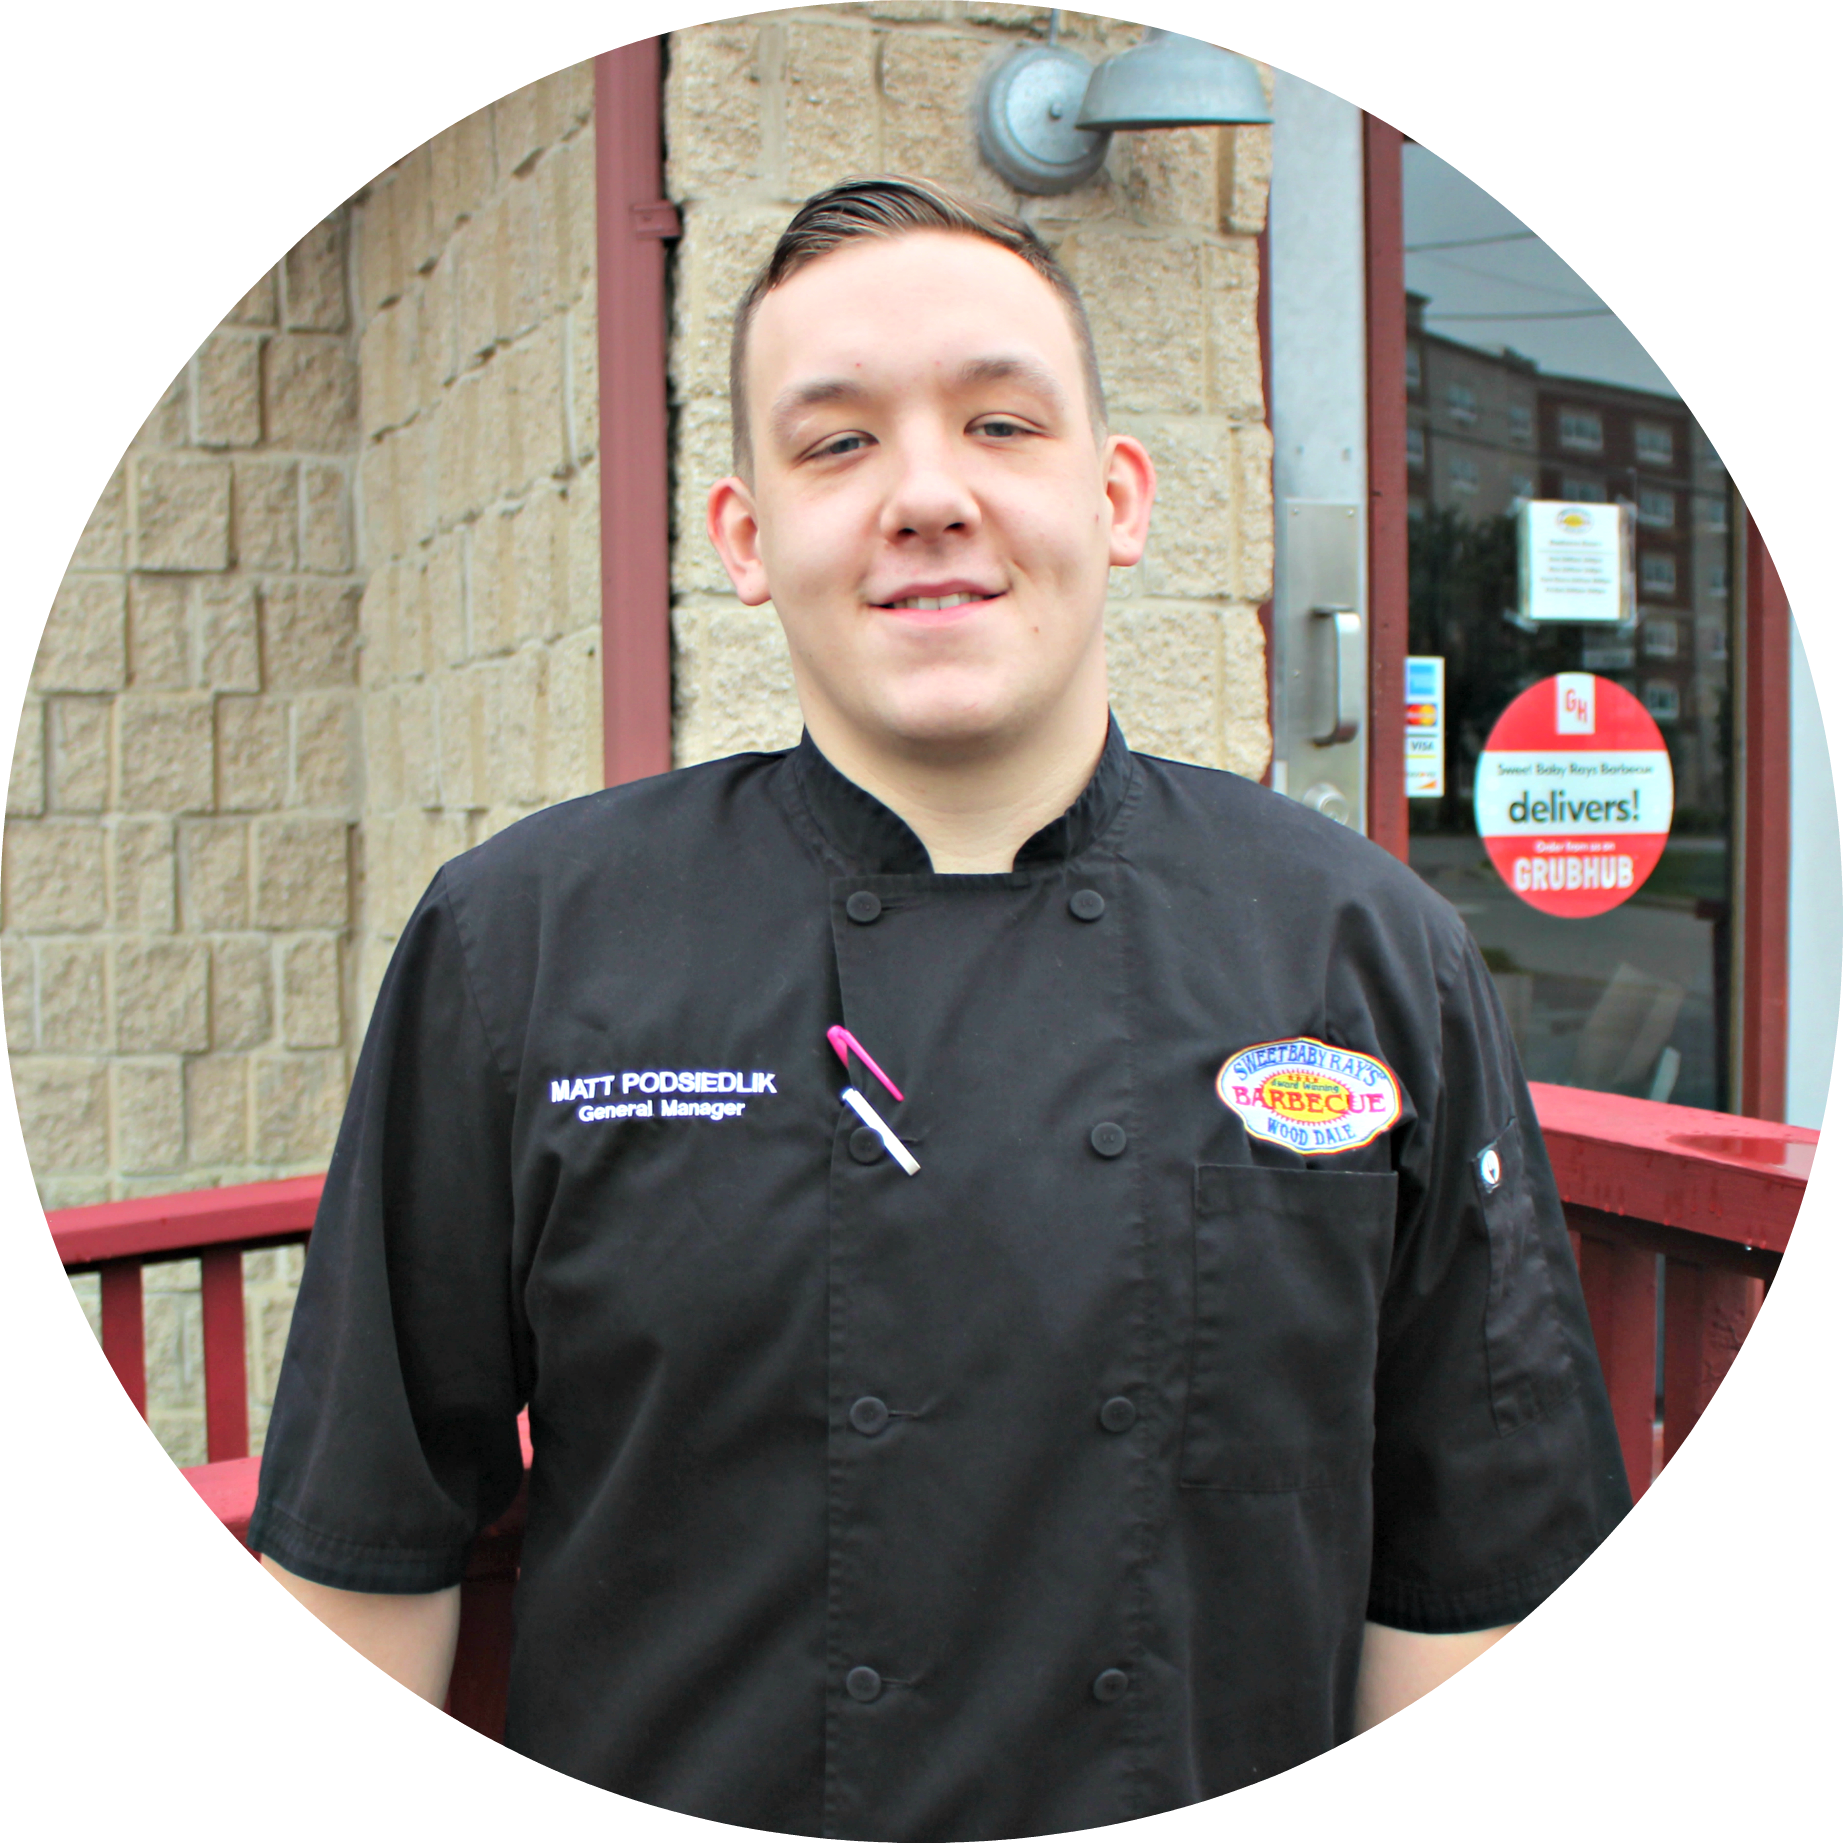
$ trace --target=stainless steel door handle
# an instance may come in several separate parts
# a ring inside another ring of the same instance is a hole
[[[1315,735],[1313,740],[1322,747],[1352,741],[1361,726],[1364,704],[1363,669],[1363,632],[1361,616],[1351,607],[1321,605],[1312,607],[1312,616],[1332,621],[1333,650],[1332,725],[1326,733]]]

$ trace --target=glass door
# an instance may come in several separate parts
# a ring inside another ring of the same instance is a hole
[[[1410,746],[1409,863],[1467,919],[1497,982],[1529,1078],[1716,1109],[1730,1107],[1738,635],[1732,572],[1738,506],[1722,461],[1667,380],[1613,314],[1545,244],[1494,200],[1421,146],[1401,149],[1409,543],[1408,646],[1410,734],[1424,726],[1419,791]],[[1642,728],[1664,758],[1644,787],[1669,786],[1673,807],[1654,869],[1634,874],[1608,798],[1561,801],[1503,776],[1573,773],[1566,699],[1573,691],[1603,712],[1642,712],[1597,766],[1604,778],[1644,754]],[[1483,809],[1537,853],[1513,873],[1479,833]],[[1530,814],[1571,814],[1542,839]],[[1610,900],[1593,908],[1602,873]],[[1537,717],[1549,742],[1531,746]]]

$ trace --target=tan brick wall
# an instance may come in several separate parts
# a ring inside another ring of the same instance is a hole
[[[362,427],[357,510],[366,572],[361,680],[366,765],[360,1012],[366,1011],[401,924],[439,863],[525,813],[601,785],[599,579],[592,66],[557,73],[460,122],[398,163],[354,201]]]
[[[600,785],[599,584],[592,83],[586,64],[509,95],[408,155],[310,236],[243,300],[162,398],[91,518],[38,653],[10,784],[0,934],[7,1037],[29,1153],[47,1207],[324,1169],[374,990],[401,923],[438,863],[527,811]],[[204,1458],[197,1264],[146,1269],[150,1422],[182,1464]],[[260,1448],[301,1261],[292,1249],[245,1258],[253,1438]],[[94,1328],[99,1308],[93,1276],[74,1283]]]
[[[703,533],[703,492],[728,469],[727,340],[734,303],[796,204],[816,189],[857,172],[890,168],[930,176],[1022,213],[1059,252],[1088,302],[1115,427],[1145,440],[1161,476],[1150,548],[1138,568],[1115,573],[1106,620],[1114,703],[1131,742],[1148,751],[1259,775],[1268,760],[1264,649],[1257,611],[1271,588],[1270,462],[1257,333],[1257,240],[1265,212],[1270,137],[1264,128],[1116,134],[1105,167],[1088,185],[1060,199],[1013,196],[978,156],[971,105],[983,70],[1048,24],[1043,9],[925,0],[876,1],[751,16],[671,35],[667,93],[668,189],[685,217],[676,259],[671,375],[677,424],[673,570],[677,758],[683,763],[797,740],[800,720],[773,610],[738,604]],[[1137,26],[1065,13],[1062,36],[1095,60],[1138,39]]]
[[[357,677],[359,592],[352,500],[358,386],[349,298],[347,213],[322,223],[236,306],[164,393],[97,505],[54,602],[32,673],[9,784],[0,906],[0,976],[16,1094],[33,1169],[47,1207],[239,1182],[320,1168],[328,1155],[348,1075],[353,832],[361,791]],[[176,1458],[204,1458],[196,1266],[148,1270],[150,1419]],[[261,1435],[290,1300],[293,1256],[268,1254],[249,1261],[252,1407]],[[77,1284],[94,1317],[94,1279]]]

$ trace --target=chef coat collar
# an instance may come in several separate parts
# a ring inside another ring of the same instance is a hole
[[[857,870],[885,874],[930,874],[932,867],[927,850],[910,826],[885,804],[837,771],[805,731],[790,760],[806,805],[830,845]],[[1033,834],[1016,853],[1014,871],[1075,858],[1099,837],[1118,812],[1133,777],[1132,757],[1119,727],[1110,712],[1107,736],[1096,769],[1080,795],[1065,813]]]

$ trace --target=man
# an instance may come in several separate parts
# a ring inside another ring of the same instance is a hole
[[[517,1488],[521,1406],[534,1444],[507,1742],[561,1770],[660,1805],[758,1828],[862,1838],[992,1838],[1103,1825],[1226,1791],[1293,1765],[1401,1706],[1482,1649],[1578,1566],[1627,1506],[1623,1476],[1541,1140],[1488,977],[1455,914],[1376,847],[1238,777],[1132,756],[1108,715],[1102,617],[1108,570],[1141,556],[1155,485],[1144,448],[1108,429],[1087,324],[1067,278],[1023,225],[912,180],[841,186],[803,206],[738,312],[732,371],[736,472],[710,492],[709,531],[745,603],[775,599],[808,732],[797,750],[712,763],[542,812],[444,868],[408,923],[378,1000],[318,1221],[270,1434],[253,1542],[299,1597],[401,1681],[440,1698],[468,1544]]]

